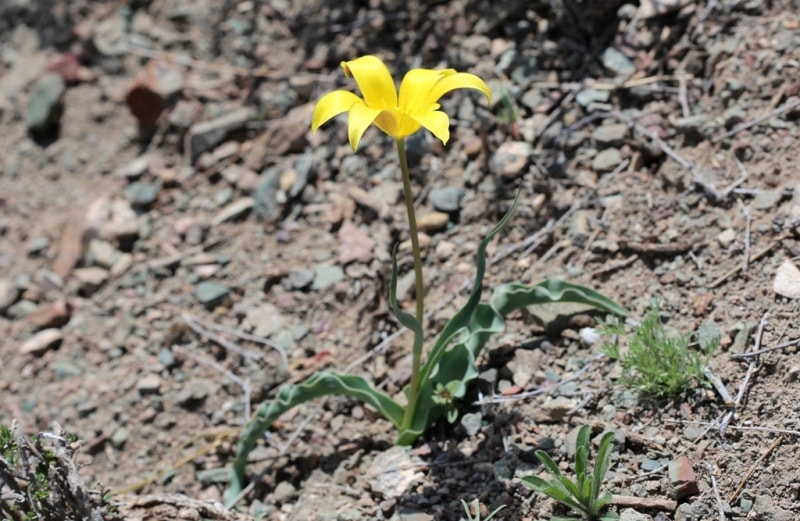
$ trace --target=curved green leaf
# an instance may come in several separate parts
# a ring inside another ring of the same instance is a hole
[[[505,284],[496,288],[491,299],[491,304],[503,318],[516,310],[532,305],[556,302],[572,302],[586,304],[607,312],[622,316],[627,316],[627,310],[598,292],[589,288],[555,279],[549,279],[532,286],[527,286],[517,283]]]
[[[404,408],[385,394],[373,388],[367,380],[360,376],[340,375],[330,372],[321,372],[315,374],[301,384],[285,386],[274,399],[262,403],[251,418],[250,422],[245,426],[238,439],[236,456],[232,465],[230,482],[224,498],[227,504],[232,503],[244,487],[247,458],[259,439],[275,420],[289,410],[296,406],[319,397],[332,394],[350,396],[374,407],[399,429],[404,413]]]

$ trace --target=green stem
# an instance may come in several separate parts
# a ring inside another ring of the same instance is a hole
[[[400,138],[395,140],[399,157],[406,205],[412,249],[415,279],[416,317],[421,326],[423,325],[424,313],[424,298],[421,254],[411,184],[404,139]],[[412,372],[408,400],[408,405],[403,422],[405,428],[409,427],[413,419],[420,387],[420,375],[422,352],[422,341],[415,341],[412,356]]]

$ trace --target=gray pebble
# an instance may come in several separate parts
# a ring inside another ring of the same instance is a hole
[[[289,283],[293,289],[301,290],[310,286],[315,277],[314,271],[306,269],[292,269],[290,272],[288,277]]]
[[[620,151],[614,148],[610,148],[602,151],[595,156],[592,163],[593,170],[600,172],[608,172],[614,170],[622,161],[622,157]]]
[[[63,108],[62,97],[66,90],[66,84],[61,75],[54,73],[47,73],[35,85],[28,99],[25,110],[24,118],[26,129],[33,134],[48,132],[53,129],[59,122]]]
[[[601,90],[597,89],[587,89],[580,92],[576,95],[576,100],[579,105],[586,107],[593,103],[606,103],[610,97],[610,91],[605,89]]]
[[[159,190],[159,186],[155,184],[142,182],[136,182],[131,184],[125,191],[125,198],[130,202],[133,207],[146,208],[150,207],[156,200]]]
[[[124,427],[117,427],[113,432],[110,437],[110,441],[112,446],[117,449],[121,449],[123,447],[130,437],[129,431]]]
[[[436,210],[444,212],[455,212],[459,210],[461,201],[464,195],[464,190],[457,187],[442,187],[432,189],[428,197],[429,200]]]
[[[601,59],[604,66],[615,75],[623,77],[628,77],[636,71],[635,65],[633,63],[624,53],[613,47],[609,47],[602,54]]]
[[[342,268],[338,266],[328,266],[322,265],[316,267],[314,278],[312,285],[312,290],[318,291],[327,289],[344,280],[344,272]]]
[[[230,289],[224,285],[209,281],[204,281],[196,287],[194,294],[198,302],[208,307],[213,307],[222,303],[230,296]]]
[[[465,430],[468,436],[475,436],[480,430],[482,426],[482,414],[478,413],[467,413],[461,418],[460,423]]]
[[[602,125],[595,130],[593,134],[593,139],[600,145],[617,145],[621,144],[627,135],[629,130],[628,124],[618,123],[616,124]]]

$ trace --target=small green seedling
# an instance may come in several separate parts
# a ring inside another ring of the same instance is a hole
[[[691,335],[673,335],[665,328],[659,317],[659,305],[655,302],[648,310],[641,323],[635,327],[629,341],[627,353],[620,354],[618,346],[609,342],[602,347],[603,351],[612,358],[619,359],[623,372],[620,383],[644,394],[664,398],[675,398],[698,384],[704,384],[703,367],[707,359],[719,346],[719,337],[706,339],[700,338],[700,351],[689,347]],[[624,326],[616,317],[612,317],[605,327],[605,333],[618,335],[625,334]]]
[[[481,518],[480,504],[478,499],[473,500],[472,505],[472,509],[462,498],[461,502],[464,509],[467,521],[489,521],[495,517],[499,512],[507,506],[506,504],[501,505],[494,510],[484,519]],[[473,510],[476,514],[472,515]]]
[[[610,512],[600,515],[600,511],[610,503],[612,498],[610,493],[600,494],[600,488],[609,466],[611,444],[614,436],[612,432],[605,433],[601,439],[593,471],[588,468],[588,458],[590,447],[591,426],[585,425],[578,431],[575,460],[576,481],[571,480],[562,474],[558,466],[547,453],[541,450],[536,451],[536,455],[551,475],[551,479],[547,480],[534,476],[528,476],[522,479],[523,483],[530,488],[548,496],[580,513],[583,519],[590,520],[611,521],[620,518],[616,512]],[[578,518],[552,517],[553,521],[573,520]]]

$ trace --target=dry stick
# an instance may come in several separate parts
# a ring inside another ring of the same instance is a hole
[[[764,427],[758,427],[738,426],[732,425],[727,428],[739,431],[749,431],[773,433],[792,436],[796,436],[800,437],[800,431],[795,430],[779,429]],[[663,422],[673,424],[689,424],[709,427],[710,429],[717,425],[713,422],[709,422],[686,420],[682,420],[664,419]]]
[[[785,230],[782,234],[776,237],[774,241],[762,250],[751,257],[751,262],[756,262],[769,253],[776,247],[779,245],[782,240],[790,236],[790,230]],[[714,281],[709,285],[709,289],[717,288],[737,274],[741,271],[742,266],[740,265],[734,268],[733,268]]]
[[[648,138],[668,156],[691,174],[693,182],[699,185],[709,194],[717,200],[723,200],[737,187],[746,179],[746,174],[725,189],[720,191],[713,183],[703,180],[692,163],[681,156],[658,136],[655,131],[649,132],[644,127],[618,112],[613,114],[619,120],[633,126],[634,130],[638,133]]]
[[[752,358],[749,362],[746,374],[740,385],[737,395],[735,399],[733,408],[725,414],[719,428],[719,434],[724,437],[724,433],[726,428],[741,404],[748,387],[750,380],[758,365],[758,359]],[[754,343],[751,350],[756,351],[760,349],[764,329],[769,312],[765,312],[762,317],[757,330]]]
[[[610,504],[620,507],[642,508],[653,509],[658,509],[666,511],[675,511],[678,505],[677,501],[668,499],[640,497],[634,496],[612,495],[612,499]]]
[[[800,338],[799,338],[766,348],[761,349],[757,351],[751,351],[744,353],[733,354],[729,356],[731,359],[735,359],[746,358],[756,356],[776,350],[778,350],[797,345],[800,345]]]
[[[682,71],[678,78],[679,80],[679,87],[678,96],[682,111],[682,116],[687,117],[691,116],[691,111],[689,107],[687,94],[686,79],[687,74]]]
[[[239,331],[229,327],[209,321],[204,321],[185,312],[182,317],[189,327],[198,333],[218,343],[223,347],[236,353],[243,357],[258,360],[264,360],[264,354],[247,351],[228,341],[202,328],[202,326],[236,336],[240,338],[264,345],[270,347],[278,352],[285,367],[288,367],[288,357],[283,346],[269,339]]]
[[[782,441],[784,439],[781,434],[761,455],[753,464],[748,471],[737,488],[728,499],[728,504],[733,504],[749,479],[750,479],[756,470]]]
[[[800,105],[800,97],[792,97],[784,105],[768,112],[752,120],[736,126],[732,129],[712,139],[712,143],[717,143],[744,130],[746,130],[758,124],[777,116],[789,111],[794,108]]]
[[[709,475],[713,491],[716,499],[720,521],[726,521],[726,518],[724,510],[724,505],[721,498],[717,485],[712,465],[708,461],[704,460],[703,462]]]
[[[748,205],[742,205],[740,204],[742,213],[746,221],[745,227],[744,248],[741,270],[742,273],[746,272],[749,266],[750,248],[751,240],[751,224],[752,220]]]

